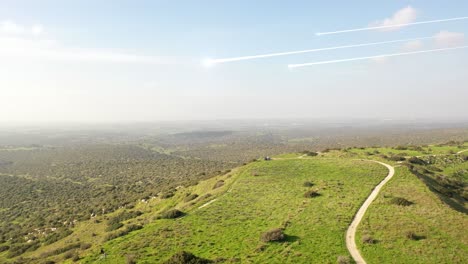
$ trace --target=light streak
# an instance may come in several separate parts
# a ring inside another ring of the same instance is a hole
[[[328,64],[346,62],[356,61],[361,60],[374,59],[378,58],[391,57],[408,55],[426,53],[439,52],[458,49],[468,48],[468,46],[460,46],[456,47],[448,48],[435,49],[418,51],[410,52],[397,53],[389,54],[385,54],[373,56],[361,57],[345,59],[333,60],[307,63],[297,64],[292,64],[288,65],[288,68],[293,69],[291,68],[296,68],[310,66]]]
[[[407,23],[398,24],[381,26],[377,26],[360,28],[343,30],[334,31],[326,32],[319,32],[315,34],[318,36],[328,35],[335,34],[346,33],[371,30],[380,29],[399,27],[417,25],[435,23],[446,22],[451,21],[464,20],[468,19],[468,17],[455,17],[457,18],[453,18],[434,20],[417,22]]]

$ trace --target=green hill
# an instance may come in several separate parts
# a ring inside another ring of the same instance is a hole
[[[384,148],[350,148],[342,150],[328,150],[318,155],[287,154],[276,157],[272,160],[251,162],[224,175],[215,177],[192,186],[176,188],[146,200],[139,201],[133,208],[122,208],[111,214],[99,215],[89,220],[77,223],[72,234],[58,241],[22,255],[26,262],[40,259],[60,262],[99,263],[162,263],[183,250],[207,260],[223,263],[350,263],[350,257],[345,242],[345,233],[355,213],[376,185],[387,176],[388,170],[383,166],[367,160],[378,160],[395,166],[396,172],[393,178],[385,185],[375,201],[371,205],[358,229],[356,242],[363,258],[369,263],[464,263],[468,254],[468,237],[464,231],[468,225],[468,218],[462,209],[466,207],[466,185],[468,165],[465,153],[455,154],[468,147],[466,143],[462,146],[456,145]],[[435,181],[424,181],[419,174],[423,174]],[[7,261],[6,252],[0,253],[0,259]],[[269,235],[264,233],[277,230]]]

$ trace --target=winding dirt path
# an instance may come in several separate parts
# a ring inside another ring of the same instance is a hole
[[[388,168],[389,172],[385,179],[380,182],[374,189],[365,201],[356,214],[346,233],[346,244],[347,248],[354,260],[358,264],[366,264],[365,260],[364,260],[359,251],[356,245],[355,238],[356,230],[371,203],[374,201],[381,189],[393,176],[395,172],[394,167],[388,164],[382,162],[371,160],[367,160],[369,161],[378,163]]]

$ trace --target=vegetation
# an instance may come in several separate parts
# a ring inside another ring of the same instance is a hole
[[[446,145],[430,146],[415,148],[417,152],[410,154],[418,157],[414,159],[409,157],[408,163],[396,168],[395,177],[382,188],[382,193],[372,204],[358,229],[357,242],[363,256],[368,263],[384,263],[388,262],[409,263],[464,263],[468,254],[468,238],[465,231],[468,221],[466,215],[466,201],[455,204],[457,196],[461,191],[462,186],[466,186],[467,180],[468,163],[464,161],[463,154],[449,154],[468,148],[468,144],[463,143],[452,144]],[[369,238],[379,241],[378,243],[368,243]],[[395,151],[390,149],[382,149],[383,153]],[[394,206],[394,204],[403,205],[405,206]],[[350,151],[355,153],[355,149]]]
[[[311,259],[336,262],[337,258],[348,254],[343,239],[343,233],[357,209],[377,183],[387,175],[386,169],[380,165],[362,161],[346,160],[331,158],[318,159],[314,158],[295,159],[264,161],[251,163],[222,177],[216,177],[179,191],[173,198],[161,200],[161,206],[155,205],[153,211],[165,212],[169,208],[179,208],[186,213],[185,217],[176,220],[164,219],[149,222],[142,229],[109,241],[102,246],[107,253],[106,263],[120,263],[126,260],[124,256],[132,254],[138,255],[138,262],[164,262],[183,249],[202,258],[211,260],[244,261],[276,263],[310,263]],[[321,195],[312,200],[304,198],[304,182],[310,179],[310,175],[314,175],[315,187],[321,190]],[[187,193],[196,193],[200,196],[193,205],[184,201]],[[83,259],[84,264],[92,262],[98,255],[92,254]],[[212,187],[220,180],[224,181],[224,185],[213,190]],[[205,193],[211,193],[209,200],[201,201]],[[265,232],[279,227],[281,232]],[[271,240],[281,240],[282,243],[267,243]],[[253,176],[255,170],[261,177]],[[208,205],[199,209],[204,204]]]
[[[311,190],[307,191],[304,195],[305,198],[312,198],[320,196],[320,194],[315,190]]]
[[[198,198],[199,195],[197,194],[191,194],[186,197],[184,199],[185,202],[189,202],[197,198]]]
[[[408,252],[395,254],[401,263],[432,261],[458,263],[466,252],[466,238],[461,230],[466,224],[466,208],[467,154],[454,154],[468,147],[467,143],[458,140],[468,133],[458,131],[448,135],[445,130],[428,134],[416,132],[407,137],[393,138],[380,137],[376,143],[373,136],[335,138],[333,142],[315,137],[304,141],[309,132],[297,131],[274,133],[240,133],[229,130],[136,135],[122,134],[58,134],[14,136],[0,134],[0,263],[32,263],[74,261],[89,263],[98,259],[101,246],[107,253],[106,263],[163,262],[181,250],[188,250],[205,259],[250,262],[287,262],[308,263],[312,260],[323,259],[327,262],[349,261],[343,240],[343,233],[355,212],[370,191],[386,174],[385,168],[356,159],[374,159],[400,165],[396,175],[405,177],[405,183],[396,177],[371,208],[367,225],[362,224],[361,237],[357,240],[370,263],[388,260],[390,255],[382,252],[390,247],[392,252],[414,241],[430,248],[440,244],[445,248],[422,253],[422,245],[410,244]],[[258,240],[264,232],[276,227],[286,232],[282,243],[266,243]],[[426,142],[450,137],[457,140],[446,144],[426,146],[405,145],[404,142]],[[391,144],[400,143],[399,147],[348,147],[354,145]],[[285,160],[257,161],[263,156],[279,157]],[[391,205],[399,197],[405,197],[396,204],[415,203],[408,207]],[[385,231],[379,227],[389,221],[396,224]],[[443,226],[442,216],[447,218],[453,227]],[[316,157],[320,149],[327,149]],[[417,225],[408,219],[417,219]],[[238,245],[242,240],[245,248]],[[299,154],[304,149],[312,150]]]
[[[176,209],[171,209],[161,214],[160,218],[165,219],[174,219],[182,216],[185,214],[181,211]]]
[[[283,241],[285,237],[284,232],[283,234],[283,229],[279,228],[275,228],[266,232],[261,235],[261,240],[264,242],[274,242]]]
[[[213,262],[196,256],[191,253],[184,251],[182,251],[175,254],[168,260],[163,263],[168,264],[204,264],[213,263]]]
[[[401,206],[409,206],[413,204],[413,203],[409,201],[404,198],[399,197],[395,197],[390,200],[390,203]]]

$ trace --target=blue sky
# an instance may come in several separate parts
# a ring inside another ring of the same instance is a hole
[[[389,31],[374,30],[317,37],[314,33],[361,27],[402,19],[413,22],[467,16],[468,1],[370,1],[96,1],[4,1],[0,4],[0,121],[93,121],[138,121],[252,118],[333,118],[340,117],[396,119],[427,118],[468,118],[467,49],[393,58],[316,66],[289,71],[287,64],[347,58],[466,45],[468,20],[404,27]],[[200,66],[201,59],[231,57],[419,37],[438,36],[437,40],[392,44],[229,63],[207,68]],[[403,18],[394,15],[406,8]]]

